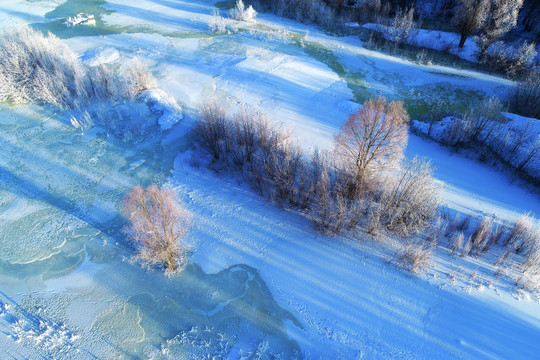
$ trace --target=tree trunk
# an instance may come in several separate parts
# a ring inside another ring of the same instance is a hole
[[[468,35],[462,33],[461,36],[459,44],[459,48],[462,49],[468,37]]]

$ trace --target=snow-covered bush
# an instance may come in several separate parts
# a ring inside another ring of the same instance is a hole
[[[460,231],[458,232],[454,232],[451,238],[451,244],[450,248],[451,252],[452,255],[456,254],[463,246],[465,238],[464,237],[464,233]]]
[[[460,231],[464,231],[468,230],[469,227],[471,222],[472,217],[470,215],[466,215],[462,220],[458,222],[457,226],[457,230]]]
[[[536,69],[537,70],[532,70],[519,82],[517,84],[511,96],[510,103],[511,108],[514,112],[538,119],[540,119],[540,70]]]
[[[243,0],[237,0],[235,8],[231,9],[230,14],[231,18],[238,21],[253,22],[257,14],[257,13],[253,8],[251,4],[246,10]]]
[[[313,156],[311,163],[312,182],[314,190],[313,201],[311,213],[317,229],[322,232],[329,234],[337,234],[345,230],[349,230],[355,227],[359,222],[363,212],[362,201],[352,194],[355,190],[356,185],[350,175],[344,172],[337,170],[331,163],[330,154],[326,153],[321,154],[317,151]]]
[[[523,260],[520,265],[520,269],[521,273],[516,281],[516,285],[520,288],[538,292],[540,292],[540,234],[537,232],[534,243],[529,251],[525,255]]]
[[[536,121],[511,114],[503,112],[504,106],[496,99],[492,98],[481,102],[468,110],[461,118],[451,117],[444,118],[438,122],[430,119],[428,123],[413,120],[412,129],[424,134],[442,143],[452,147],[457,151],[463,149],[479,155],[481,160],[489,160],[495,164],[499,164],[506,167],[517,175],[535,184],[540,180],[540,129],[537,125]]]
[[[84,86],[86,75],[86,69],[80,64],[75,53],[53,34],[45,35],[28,27],[22,27],[15,29],[10,29],[3,32],[0,37],[0,99],[8,99],[15,102],[35,102],[48,103],[63,109],[72,109],[80,105],[87,97]]]
[[[431,262],[431,258],[433,253],[433,247],[425,243],[421,244],[409,243],[396,253],[395,257],[399,266],[413,273],[418,273],[425,270],[429,266]]]
[[[441,217],[438,217],[432,224],[430,229],[427,231],[425,239],[427,243],[432,244],[430,245],[435,246],[438,244],[441,237],[443,233],[446,228],[446,224]]]
[[[512,46],[500,41],[498,41],[490,46],[484,55],[482,61],[488,69],[504,73],[512,77],[524,74],[533,69],[535,64],[537,54],[535,42],[530,43],[524,42],[518,47]]]
[[[472,252],[474,255],[478,255],[482,254],[487,247],[488,242],[490,238],[492,230],[492,221],[491,217],[486,216],[479,222],[471,236],[471,240]]]
[[[404,162],[400,171],[387,177],[381,184],[381,192],[377,197],[374,204],[369,208],[368,227],[368,232],[375,235],[382,229],[386,229],[398,235],[406,237],[425,230],[436,216],[440,200],[440,184],[433,179],[433,171],[429,161],[417,158]]]
[[[215,33],[222,34],[227,32],[227,27],[226,20],[220,15],[218,10],[214,10],[213,13],[211,21],[209,25],[210,32],[211,31]]]
[[[156,81],[151,72],[149,72],[147,68],[143,66],[139,59],[136,58],[127,64],[124,70],[123,79],[122,90],[126,99],[132,99],[143,92],[157,87]]]
[[[397,44],[403,45],[404,44],[409,44],[416,31],[418,26],[414,21],[414,7],[412,7],[407,10],[398,9],[394,18],[392,22],[391,26],[385,28],[387,32],[386,37],[390,40]]]
[[[85,67],[73,52],[59,39],[50,33],[45,35],[28,27],[6,30],[0,38],[0,99],[16,102],[36,102],[52,105],[69,112],[72,124],[76,127],[85,130],[96,124],[102,125],[113,134],[118,135],[125,141],[139,139],[147,126],[144,119],[148,117],[148,109],[143,109],[134,100],[140,93],[156,86],[153,76],[137,59],[130,62],[118,72],[104,65],[93,67]]]
[[[158,266],[162,267],[170,274],[176,272],[187,262],[189,247],[185,242],[184,238],[188,230],[191,214],[185,208],[179,199],[177,194],[169,189],[161,189],[155,186],[151,186],[145,189],[136,186],[126,197],[123,204],[123,210],[129,222],[124,228],[124,232],[135,245],[137,252],[137,257],[144,265],[149,267]]]
[[[518,253],[525,253],[530,250],[537,240],[538,232],[537,228],[534,224],[534,219],[528,214],[524,214],[516,220],[513,224],[507,237],[504,242],[504,245],[512,248]]]
[[[468,236],[464,238],[464,243],[460,256],[462,258],[467,256],[471,253],[472,247],[472,245],[471,236]]]

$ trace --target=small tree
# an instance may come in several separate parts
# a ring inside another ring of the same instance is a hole
[[[398,9],[394,18],[392,22],[392,26],[389,28],[390,33],[389,34],[390,38],[394,43],[402,45],[403,44],[408,44],[411,40],[418,25],[414,21],[414,7],[411,7],[407,10]]]
[[[457,30],[461,35],[459,44],[459,48],[463,48],[464,45],[468,37],[482,26],[486,20],[490,2],[489,0],[459,0],[460,4],[452,20]]]
[[[186,235],[191,217],[189,211],[184,208],[176,193],[169,189],[161,189],[155,186],[151,186],[145,189],[137,186],[124,198],[123,210],[129,221],[123,231],[137,247],[138,258],[145,266],[163,266],[169,274],[175,271],[187,261],[188,246],[180,240]]]
[[[403,153],[408,140],[407,125],[409,118],[402,102],[395,101],[388,103],[385,98],[381,97],[376,99],[372,99],[365,103],[363,107],[351,115],[341,128],[335,139],[334,150],[344,168],[355,176],[358,184],[366,184],[374,173],[382,169],[395,167],[403,157]]]

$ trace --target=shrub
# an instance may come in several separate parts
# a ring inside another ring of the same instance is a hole
[[[362,207],[360,201],[350,196],[348,192],[349,182],[349,176],[345,173],[340,172],[331,166],[328,154],[321,154],[317,151],[313,156],[311,164],[314,193],[311,213],[318,230],[330,234],[337,234],[344,230],[348,230],[354,228],[358,223],[360,219]]]
[[[230,127],[227,120],[226,115],[222,109],[213,104],[206,104],[200,112],[200,117],[196,124],[194,131],[202,143],[212,154],[214,159],[219,159],[222,153],[225,149],[223,147],[223,143],[228,135],[229,129]]]
[[[70,49],[59,39],[50,33],[46,36],[28,27],[5,30],[0,37],[0,99],[8,99],[15,102],[38,102],[51,104],[63,109],[71,109],[76,107],[85,96],[84,91],[85,68],[80,64],[75,53]]]
[[[468,117],[464,117],[464,119],[454,119],[449,126],[444,129],[440,137],[442,143],[450,146],[455,148],[459,148],[468,142],[470,138],[471,128],[471,123]]]
[[[480,102],[477,106],[473,106],[466,116],[471,124],[469,127],[468,141],[481,141],[486,142],[494,132],[496,128],[496,125],[501,123],[503,119],[501,114],[504,109],[503,105],[497,98],[493,97]]]
[[[525,214],[515,220],[511,228],[508,236],[504,242],[504,246],[509,246],[519,253],[523,253],[530,249],[533,245],[536,239],[536,230],[534,224],[534,220],[529,214]]]
[[[530,43],[524,42],[517,48],[511,45],[506,44],[502,41],[498,41],[491,46],[482,59],[482,63],[486,64],[487,67],[493,71],[497,71],[506,74],[511,77],[515,77],[526,73],[534,68],[536,56],[537,56],[536,46],[534,42]]]
[[[394,18],[392,22],[392,26],[386,28],[387,34],[388,39],[394,42],[394,43],[402,45],[410,43],[417,29],[417,25],[414,21],[414,7],[411,7],[407,10],[398,9]]]
[[[378,221],[385,228],[402,236],[409,236],[425,229],[436,215],[440,199],[440,192],[441,186],[432,178],[433,171],[429,161],[416,158],[405,162],[402,168],[393,180],[389,179],[385,181],[382,190],[376,209],[371,210],[373,214],[371,221]],[[373,223],[369,228],[374,228]]]
[[[465,231],[469,228],[471,219],[471,217],[470,215],[466,215],[457,225],[457,230],[461,231]]]
[[[152,89],[157,87],[156,80],[146,67],[143,66],[139,59],[135,58],[128,63],[124,71],[123,81],[122,88],[124,92],[123,98],[128,99],[132,99],[144,91]]]
[[[456,254],[458,250],[462,248],[464,243],[464,235],[462,231],[455,233],[454,234],[452,238],[452,242],[450,250],[452,255]]]
[[[51,104],[65,110],[73,110],[84,107],[96,102],[117,102],[130,100],[143,91],[156,87],[154,78],[149,71],[136,59],[125,66],[122,74],[115,73],[108,68],[102,65],[90,70],[82,65],[74,52],[70,49],[59,39],[52,34],[44,35],[26,26],[5,31],[0,38],[0,99],[8,99],[15,102],[37,102]]]
[[[441,217],[438,217],[436,221],[434,222],[429,230],[426,235],[426,242],[432,245],[432,246],[436,246],[437,245],[444,230],[445,225]]]
[[[420,244],[408,243],[402,250],[397,252],[396,256],[399,266],[413,273],[418,273],[426,269],[430,264],[433,251],[433,247],[429,246],[425,244]]]
[[[257,14],[257,13],[253,8],[251,5],[246,9],[244,4],[242,0],[237,0],[235,8],[233,8],[230,12],[231,18],[238,21],[253,22]]]
[[[481,28],[481,35],[477,38],[480,51],[478,55],[480,59],[482,59],[490,45],[499,38],[511,30],[516,26],[520,10],[523,4],[523,0],[494,0],[490,2],[490,8],[487,12],[485,21]]]
[[[510,103],[511,110],[516,113],[535,118],[540,119],[540,70],[536,69],[529,72],[515,87],[511,96]]]
[[[210,31],[216,33],[226,33],[227,31],[227,25],[225,19],[220,15],[218,10],[214,10],[212,18],[210,23],[209,26]]]
[[[44,35],[27,27],[22,27],[5,31],[0,38],[0,100],[10,100],[16,102],[35,102],[52,105],[69,112],[72,125],[84,130],[96,124],[103,125],[109,132],[121,136],[123,140],[139,139],[147,126],[141,118],[130,114],[125,105],[132,105],[131,100],[144,91],[155,87],[156,83],[150,72],[136,59],[124,66],[121,72],[116,72],[103,65],[93,68],[88,68],[82,65],[75,54],[60,40],[51,34]],[[140,110],[133,106],[135,113]],[[119,105],[125,106],[122,108],[115,108]]]
[[[478,224],[471,236],[471,242],[472,250],[473,254],[478,255],[482,254],[487,247],[488,242],[490,238],[492,225],[492,219],[486,215]]]
[[[360,186],[365,186],[372,181],[375,173],[394,168],[398,165],[402,158],[408,137],[407,130],[407,125],[409,118],[402,102],[395,101],[388,103],[385,98],[380,97],[366,102],[359,110],[352,114],[342,126],[335,138],[334,151],[343,169],[353,174]]]
[[[502,224],[498,223],[497,224],[494,231],[490,234],[489,238],[485,246],[484,247],[483,252],[489,251],[493,246],[501,242],[501,241],[504,237],[505,233],[505,228]]]
[[[471,252],[472,248],[472,244],[471,237],[469,236],[465,238],[464,239],[464,243],[460,256],[461,258],[468,256]]]
[[[187,232],[190,221],[190,214],[181,203],[176,193],[168,189],[161,189],[155,186],[151,186],[146,189],[135,187],[126,197],[123,204],[123,210],[129,221],[123,231],[135,245],[137,250],[137,258],[146,266],[160,266],[165,268],[168,273],[172,273],[176,271],[187,262],[187,254],[189,249],[183,239]]]
[[[529,252],[525,256],[520,266],[521,273],[518,278],[516,282],[516,286],[533,291],[540,291],[540,240],[537,236],[535,242]]]

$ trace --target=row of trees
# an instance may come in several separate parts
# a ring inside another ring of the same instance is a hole
[[[233,169],[238,172],[262,195],[282,206],[299,209],[314,221],[316,229],[333,235],[345,231],[355,235],[357,227],[376,237],[388,233],[407,240],[396,253],[395,259],[400,266],[414,272],[420,271],[429,264],[431,255],[443,237],[447,237],[449,252],[454,255],[481,257],[497,244],[502,250],[496,261],[497,266],[510,266],[512,259],[517,258],[517,276],[513,278],[520,288],[538,290],[540,271],[540,231],[531,217],[525,215],[508,226],[489,216],[475,222],[470,216],[452,219],[438,213],[440,187],[433,179],[430,163],[418,158],[403,162],[403,152],[407,142],[407,114],[400,102],[387,102],[383,97],[368,101],[344,123],[337,135],[331,152],[315,152],[309,157],[290,139],[290,132],[269,122],[263,115],[249,112],[239,112],[231,117],[215,105],[204,106],[194,129],[199,142],[212,155],[212,166],[218,171]],[[179,242],[185,234],[189,224],[190,215],[172,190],[151,187],[145,190],[137,187],[125,199],[124,212],[130,221],[124,231],[136,245],[139,259],[148,266],[163,266],[170,274],[186,263],[189,249],[185,242]],[[492,119],[499,115],[502,105],[491,98],[469,114],[471,125],[466,131],[468,138],[482,142],[490,131]],[[423,232],[423,237],[414,236]]]
[[[345,122],[336,136],[333,150],[329,152],[317,151],[310,155],[305,154],[290,138],[290,134],[281,127],[270,124],[263,115],[251,113],[238,113],[230,117],[215,105],[209,105],[204,108],[195,130],[201,145],[212,154],[215,169],[235,169],[263,196],[282,206],[300,209],[313,220],[317,229],[327,233],[337,233],[361,227],[371,234],[378,235],[387,231],[402,236],[409,236],[425,229],[437,212],[439,187],[432,177],[432,171],[428,162],[418,159],[403,161],[403,152],[407,142],[407,128],[408,116],[401,102],[388,102],[382,97],[367,102]]]

